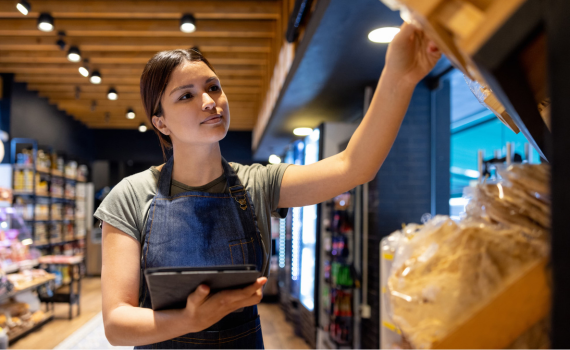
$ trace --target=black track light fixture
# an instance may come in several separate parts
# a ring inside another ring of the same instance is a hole
[[[31,6],[28,1],[22,0],[18,2],[18,3],[16,6],[19,11],[20,12],[24,15],[28,15],[28,14],[31,10]]]
[[[126,118],[129,119],[134,119],[136,115],[135,114],[134,110],[131,108],[129,108],[126,114]]]
[[[196,24],[195,17],[191,14],[184,14],[181,19],[180,24],[180,30],[185,33],[191,33],[195,31],[196,29]]]
[[[38,19],[38,29],[44,32],[49,32],[53,30],[54,28],[54,20],[52,16],[48,13],[41,13]]]
[[[113,101],[118,99],[118,95],[117,91],[113,88],[110,88],[107,95],[108,99]]]
[[[67,56],[68,60],[72,62],[78,62],[81,60],[81,56],[79,48],[75,46],[71,46],[68,51]]]
[[[98,70],[96,70],[91,74],[90,81],[91,83],[96,84],[100,84],[102,80],[101,76]]]

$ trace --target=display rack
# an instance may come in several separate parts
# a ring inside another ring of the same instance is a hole
[[[326,204],[330,214],[328,221],[331,225],[326,228],[324,239],[324,277],[323,296],[327,296],[323,301],[323,307],[329,322],[322,322],[323,325],[327,325],[328,343],[335,348],[355,348],[359,330],[357,319],[359,315],[357,311],[359,306],[360,280],[356,274],[355,261],[358,257],[359,245],[356,238],[360,233],[358,218],[359,193],[360,188],[356,188],[329,200]]]
[[[424,28],[456,66],[472,78],[480,77],[491,89],[527,139],[551,165],[552,221],[550,266],[552,270],[551,348],[570,348],[570,338],[567,331],[570,327],[570,276],[568,272],[570,268],[570,237],[567,233],[566,218],[570,209],[568,199],[570,195],[570,117],[570,83],[570,47],[568,39],[570,32],[570,0],[492,0],[488,1],[392,0],[382,0],[389,5],[395,5],[394,10],[403,4],[418,24]],[[551,101],[549,115],[540,107],[545,100]]]
[[[86,178],[77,178],[57,169],[50,169],[41,167],[37,165],[38,147],[37,140],[23,138],[14,138],[11,142],[11,161],[13,165],[14,171],[27,170],[32,172],[32,191],[14,191],[14,201],[20,197],[24,197],[33,208],[32,216],[26,219],[30,224],[35,247],[51,253],[54,247],[70,243],[77,243],[85,238],[85,227],[81,236],[76,235],[78,225],[75,220],[83,220],[85,217],[76,217],[77,200],[85,201],[85,195],[79,198],[75,195],[78,185],[86,182]],[[32,164],[16,164],[17,145],[25,145],[32,146]],[[38,191],[36,187],[36,176],[40,176],[47,180],[49,187],[47,191]],[[37,217],[36,212],[40,202],[48,207],[47,215]],[[37,228],[42,226],[45,233],[40,237]],[[55,182],[59,183],[55,192]]]

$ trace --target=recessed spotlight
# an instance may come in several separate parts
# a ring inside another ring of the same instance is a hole
[[[191,14],[184,14],[181,19],[180,24],[180,30],[185,33],[191,33],[195,31],[196,30],[195,19],[193,15]]]
[[[84,77],[88,77],[89,76],[89,72],[88,68],[84,65],[84,66],[79,67],[79,69],[78,69],[80,74]]]
[[[294,135],[299,136],[306,136],[310,135],[313,131],[313,129],[312,128],[300,127],[302,128],[297,128],[293,130]]]
[[[31,7],[28,1],[22,0],[23,1],[19,1],[19,2],[16,6],[19,11],[24,15],[28,15],[28,14],[31,9]]]
[[[52,16],[48,13],[41,13],[38,19],[38,29],[45,32],[49,32],[53,30],[54,28],[54,20]]]
[[[118,95],[117,91],[113,88],[110,88],[107,96],[109,100],[116,100],[118,99]]]
[[[129,108],[126,114],[127,119],[134,119],[136,115],[135,114],[135,113],[132,108]]]
[[[67,56],[68,60],[72,62],[79,62],[81,59],[81,55],[79,49],[75,46],[71,46],[68,51]]]
[[[147,126],[143,123],[142,122],[139,126],[138,130],[141,132],[146,132],[147,130]]]
[[[95,70],[91,75],[90,79],[91,83],[96,84],[100,84],[102,80],[99,71]]]
[[[399,33],[400,29],[395,27],[385,27],[383,28],[379,28],[374,30],[369,33],[368,37],[370,41],[377,43],[389,43],[394,39],[395,35]]]
[[[274,155],[270,155],[269,159],[269,163],[274,164],[280,164],[281,162],[281,158],[279,156],[272,154]]]

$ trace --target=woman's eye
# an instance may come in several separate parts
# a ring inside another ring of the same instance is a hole
[[[183,100],[192,98],[192,95],[189,93],[187,93],[183,95],[179,98],[179,100]]]
[[[215,85],[211,87],[210,90],[211,91],[219,91],[221,88],[219,86]]]

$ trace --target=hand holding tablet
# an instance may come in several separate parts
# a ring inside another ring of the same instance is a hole
[[[202,284],[208,286],[210,292],[215,292],[230,289],[236,289],[245,287],[254,284],[261,275],[256,269],[256,265],[231,265],[227,266],[194,267],[154,268],[145,269],[145,277],[149,288],[152,306],[153,310],[181,309],[186,307],[187,300],[192,293]]]

